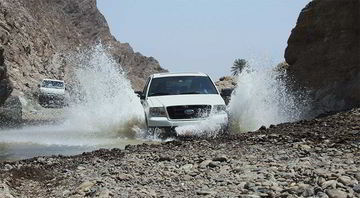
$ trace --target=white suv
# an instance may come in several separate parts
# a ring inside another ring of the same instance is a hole
[[[208,75],[201,73],[162,73],[158,74],[154,74],[149,77],[143,91],[140,95],[141,100],[144,107],[147,127],[150,129],[153,128],[158,128],[173,129],[180,126],[195,125],[211,119],[211,122],[216,122],[223,127],[227,125],[228,120],[228,116],[226,112],[226,105],[213,82]]]
[[[65,85],[64,81],[60,80],[48,79],[43,79],[39,85],[38,84],[39,90],[39,103],[42,105],[47,105],[45,106],[52,104],[60,106],[63,106],[65,103]]]

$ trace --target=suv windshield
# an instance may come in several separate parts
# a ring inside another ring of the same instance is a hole
[[[54,81],[44,80],[42,83],[42,87],[48,88],[52,88],[63,89],[64,87],[64,83],[60,81]]]
[[[176,77],[168,77],[156,78],[152,79],[148,95],[149,97],[154,96],[174,95],[197,94],[218,94],[217,90],[212,82],[209,77],[205,76],[180,76]]]

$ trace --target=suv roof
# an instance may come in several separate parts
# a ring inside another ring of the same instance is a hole
[[[209,76],[203,73],[197,72],[189,72],[187,73],[161,73],[153,74],[152,77],[153,78],[167,77],[182,76]]]
[[[42,79],[42,81],[50,81],[61,82],[65,82],[63,80],[49,79]]]

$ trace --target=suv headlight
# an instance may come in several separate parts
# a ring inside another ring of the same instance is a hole
[[[214,105],[213,108],[213,113],[216,114],[226,113],[226,109],[227,111],[226,106],[227,105]]]
[[[165,108],[163,107],[151,107],[149,110],[149,116],[152,117],[167,117],[166,114]]]

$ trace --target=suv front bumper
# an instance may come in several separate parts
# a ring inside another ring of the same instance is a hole
[[[198,119],[184,120],[172,120],[166,117],[151,117],[147,120],[148,122],[148,127],[151,128],[174,128],[182,126],[197,125],[209,122],[209,124],[217,124],[223,127],[227,125],[228,123],[228,115],[224,113],[222,114],[213,114],[211,115],[207,118]]]

